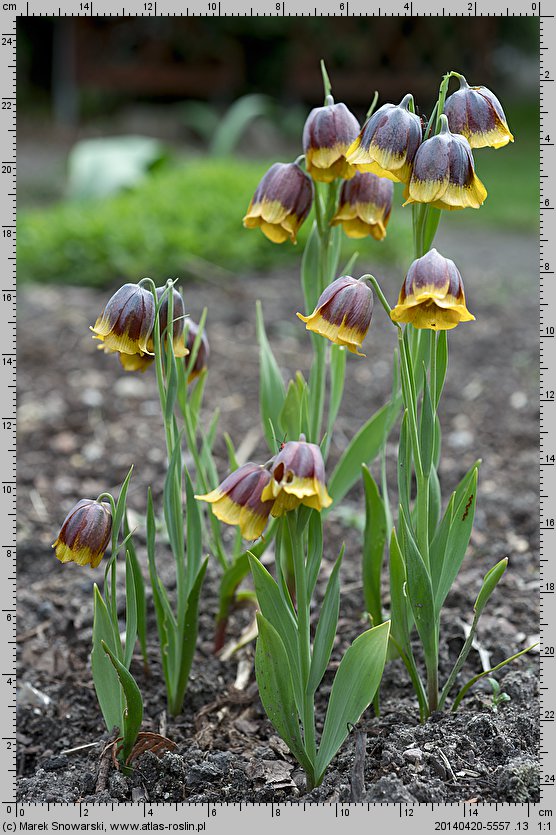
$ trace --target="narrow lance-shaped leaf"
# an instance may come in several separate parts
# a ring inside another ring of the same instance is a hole
[[[147,646],[147,611],[145,585],[140,563],[137,557],[129,525],[127,514],[124,517],[124,534],[127,540],[126,549],[133,566],[133,575],[135,586],[135,595],[137,610],[137,631],[144,663],[147,667],[148,663]]]
[[[364,465],[362,469],[365,494],[365,527],[363,543],[362,565],[363,589],[366,609],[370,613],[373,625],[377,625],[382,622],[381,579],[382,565],[387,534],[386,515],[383,501],[378,487],[369,470]]]
[[[325,452],[326,459],[330,446],[334,427],[341,404],[344,390],[345,373],[347,352],[344,347],[333,344],[330,351],[330,363],[329,367],[330,387],[330,392],[327,423],[327,436]]]
[[[305,303],[305,311],[307,315],[311,313],[315,307],[318,299],[318,282],[314,279],[318,275],[319,267],[320,239],[316,222],[314,222],[306,244],[302,258],[301,277]]]
[[[301,400],[302,396],[297,381],[290,380],[288,386],[287,391],[282,410],[280,411],[279,421],[284,430],[286,437],[293,440],[298,438],[301,432]]]
[[[117,541],[120,530],[126,509],[127,492],[133,469],[133,465],[128,472],[122,485],[120,491],[115,507],[115,511],[112,526],[112,534],[113,542]]]
[[[472,529],[476,504],[477,482],[478,474],[476,469],[472,475],[468,488],[458,505],[454,507],[454,511],[447,540],[441,575],[435,597],[437,611],[439,611],[459,572],[469,543]]]
[[[261,303],[257,301],[257,335],[260,348],[260,408],[265,436],[270,449],[275,452],[276,441],[273,430],[284,433],[279,418],[286,394],[282,376],[267,337],[264,322]]]
[[[136,584],[134,574],[135,568],[128,549],[126,552],[126,575],[125,582],[126,604],[126,624],[125,643],[124,666],[129,669],[135,646],[137,637],[137,625],[138,621],[136,593]]]
[[[103,643],[107,645],[115,652],[116,646],[116,637],[114,633],[114,628],[105,603],[96,584],[94,584],[94,593],[93,646],[91,656],[91,663],[93,680],[97,697],[106,726],[110,733],[115,726],[121,731],[123,723],[121,693],[119,680],[115,670],[103,649]]]
[[[337,671],[332,688],[316,763],[316,784],[319,784],[328,766],[347,736],[350,725],[355,725],[373,699],[382,677],[388,644],[390,622],[386,622],[365,632],[354,641],[343,656]]]
[[[329,579],[320,613],[314,640],[307,692],[310,698],[312,698],[323,677],[330,659],[337,627],[340,603],[340,569],[344,552],[344,545],[341,550]]]
[[[318,511],[313,510],[310,516],[308,526],[308,544],[306,568],[307,576],[307,592],[309,599],[311,599],[315,588],[322,560],[323,548],[322,517]]]
[[[258,634],[255,658],[255,668],[260,697],[267,716],[280,736],[284,740],[295,757],[309,775],[313,775],[314,764],[310,760],[304,748],[300,731],[298,714],[295,701],[291,673],[286,650],[278,632],[262,614],[257,613]]]
[[[176,637],[179,642],[179,665],[172,675],[172,679],[175,683],[172,692],[169,696],[169,704],[170,712],[175,716],[181,712],[197,641],[198,631],[198,612],[200,595],[209,559],[205,559],[200,568],[188,596],[183,627]]]
[[[131,753],[142,723],[143,713],[143,704],[140,691],[133,677],[125,667],[115,656],[107,644],[102,640],[102,648],[107,655],[114,668],[125,697],[125,707],[123,713],[123,726],[121,730],[123,737],[121,758],[124,764]]]
[[[429,475],[433,459],[434,445],[435,419],[425,365],[423,365],[423,392],[419,433],[419,442],[423,472],[425,476]]]
[[[435,406],[437,410],[446,376],[448,362],[448,352],[447,331],[440,331],[437,336],[436,351],[436,361]]]
[[[185,477],[186,499],[186,543],[187,547],[186,551],[187,555],[186,568],[186,586],[188,596],[193,586],[198,575],[202,559],[202,524],[199,504],[194,496],[194,491],[189,474],[185,468],[184,473]]]
[[[429,573],[415,541],[402,508],[400,508],[400,524],[404,533],[404,553],[407,576],[407,589],[416,627],[422,642],[424,652],[428,662],[432,663],[437,654],[437,623],[432,586]]]
[[[182,498],[182,468],[181,441],[178,437],[175,443],[171,455],[165,480],[163,497],[165,522],[173,554],[176,560],[183,563],[185,546],[184,541]]]
[[[410,509],[412,468],[412,451],[410,434],[409,429],[409,418],[407,408],[404,412],[401,424],[400,431],[397,466],[398,488],[399,500],[407,516],[409,515]]]

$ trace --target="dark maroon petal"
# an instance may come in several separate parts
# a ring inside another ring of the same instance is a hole
[[[303,133],[303,149],[306,154],[310,149],[331,148],[338,144],[349,145],[356,139],[360,129],[358,121],[343,103],[339,103],[313,109],[306,120]]]
[[[255,514],[262,516],[268,516],[274,503],[274,499],[263,502],[261,499],[262,492],[271,480],[271,476],[268,470],[261,467],[258,476],[258,481],[254,484],[252,492],[247,501],[247,505]]]
[[[182,295],[173,287],[173,318],[174,322],[173,327],[173,338],[176,339],[183,333],[185,324],[184,319],[185,310]],[[163,300],[159,311],[160,333],[163,334],[167,327],[168,323],[168,292]],[[167,288],[157,288],[156,292],[159,300]]]
[[[411,163],[420,144],[422,136],[421,122],[418,116],[408,110],[402,105],[387,104],[378,109],[369,120],[363,130],[361,144],[364,148],[368,148],[372,141],[380,148],[399,155],[404,154]]]
[[[295,163],[275,163],[266,173],[257,187],[253,200],[255,204],[263,201],[261,200],[277,201],[287,209],[288,213],[293,213],[298,217],[304,219],[310,211],[313,195],[313,189],[310,177]]]
[[[240,484],[243,479],[259,469],[259,465],[252,462],[247,462],[225,478],[223,482],[219,485],[218,490],[224,494],[227,495]]]
[[[194,366],[192,370],[195,373],[200,373],[203,369],[207,367],[210,350],[209,344],[205,328],[203,331]],[[192,351],[194,343],[199,331],[199,326],[190,318],[187,319],[187,332],[186,345],[190,352]]]
[[[423,287],[432,285],[443,289],[449,283],[447,292],[457,297],[462,290],[463,286],[461,276],[453,261],[444,257],[434,248],[424,256],[414,261],[410,267],[404,285],[405,296],[414,293]]]
[[[450,138],[448,149],[449,171],[449,179],[451,183],[462,186],[468,185],[473,181],[474,175],[474,167],[470,147],[467,141],[464,137],[454,133]]]
[[[369,203],[383,208],[389,213],[391,210],[393,195],[393,183],[391,180],[381,177],[369,172],[357,172],[354,177],[344,182],[341,191],[339,204],[342,205],[348,204],[353,206],[358,203]]]
[[[427,140],[421,144],[415,156],[413,168],[413,175],[417,180],[424,181],[439,181],[444,179],[449,172],[449,151],[450,135],[439,134]]]
[[[88,547],[94,552],[98,553],[106,549],[110,537],[112,521],[110,508],[108,504],[87,499],[79,501],[66,518],[60,531],[59,540],[70,548]]]
[[[353,278],[349,276],[342,276],[331,283],[322,293],[317,302],[316,309],[319,310],[331,302],[338,292],[346,288],[357,284],[357,281]]]
[[[365,282],[355,282],[354,284],[341,290],[332,298],[330,302],[320,308],[320,314],[326,321],[339,326],[344,322],[349,327],[356,327],[361,330],[367,330],[370,324],[373,306],[373,296],[371,290]]]

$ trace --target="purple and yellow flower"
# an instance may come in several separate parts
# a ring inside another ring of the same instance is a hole
[[[410,179],[413,161],[422,139],[421,121],[417,115],[408,109],[413,96],[407,94],[398,105],[386,104],[379,108],[365,123],[359,135],[347,151],[346,160],[360,171],[367,171],[394,181],[407,183]]]
[[[189,350],[185,342],[184,334],[185,324],[185,310],[182,296],[176,289],[172,287],[173,301],[173,329],[172,342],[175,356],[179,358],[187,356]],[[153,329],[147,341],[147,354],[125,354],[120,351],[120,361],[125,371],[145,371],[154,360],[154,324]],[[156,288],[157,298],[162,300],[159,310],[159,322],[161,341],[164,345],[166,338],[166,331],[168,327],[168,296],[167,287]]]
[[[312,314],[307,316],[297,313],[298,318],[305,322],[307,329],[323,336],[335,343],[346,348],[352,353],[363,356],[359,350],[370,326],[373,307],[373,294],[369,286],[362,280],[357,280],[349,276],[342,276],[330,284],[321,295]]]
[[[198,350],[193,366],[190,371],[188,377],[189,384],[200,375],[208,365],[208,360],[210,352],[209,344],[205,329],[203,332],[199,343]],[[199,325],[189,318],[187,321],[187,332],[186,341],[188,352],[192,351],[195,340],[199,332]]]
[[[278,517],[302,504],[319,511],[330,506],[332,502],[325,485],[325,469],[321,451],[318,445],[306,442],[303,434],[298,441],[286,442],[271,464],[270,480],[262,492],[262,500],[271,503],[271,512],[273,516]]]
[[[264,175],[256,190],[243,221],[245,228],[259,228],[268,239],[275,243],[282,243],[288,239],[295,244],[298,231],[310,211],[313,198],[313,187],[311,179],[300,167],[297,163],[275,163]]]
[[[109,300],[103,312],[91,329],[94,333],[94,337],[102,342],[102,347],[106,352],[116,351],[128,355],[149,353],[148,343],[152,333],[155,317],[155,305],[152,293],[137,284],[128,283],[122,286]]]
[[[303,150],[305,154],[307,170],[314,180],[329,183],[340,177],[346,179],[351,178],[357,170],[346,161],[346,153],[356,138],[360,130],[360,125],[356,118],[343,103],[334,103],[331,96],[331,103],[324,106],[313,109],[306,120],[303,133]]]
[[[460,82],[460,89],[447,98],[444,108],[444,112],[447,117],[450,129],[454,133],[463,135],[468,141],[471,148],[480,148],[487,147],[500,148],[515,140],[510,131],[504,111],[497,97],[487,88],[482,86],[470,87],[463,76],[459,76]]]
[[[110,539],[112,527],[112,517],[111,508],[108,503],[89,499],[81,499],[72,509],[66,517],[56,540],[53,544],[56,556],[62,563],[74,562],[82,566],[89,565],[93,568],[97,567],[101,561],[108,546]]]
[[[406,205],[410,203],[427,203],[437,208],[451,210],[468,208],[480,208],[487,196],[487,190],[475,173],[473,158],[470,145],[464,136],[451,133],[446,116],[442,114],[441,119],[442,126],[439,133],[423,142],[416,154],[410,181],[406,191]]]
[[[369,235],[378,240],[382,240],[386,234],[386,227],[391,213],[393,194],[393,181],[370,173],[358,172],[353,178],[343,183],[340,195],[338,208],[332,220],[330,225],[341,225],[346,235],[352,238],[361,238]]]
[[[266,525],[273,506],[273,500],[262,499],[262,494],[268,485],[271,477],[268,469],[254,463],[248,462],[226,477],[218,487],[207,494],[194,496],[196,499],[210,503],[213,512],[217,519],[227,524],[239,526],[242,536],[248,540],[255,540],[261,535]]]
[[[390,315],[394,322],[411,324],[418,329],[447,330],[454,328],[461,322],[472,321],[476,318],[467,310],[462,277],[453,261],[442,256],[433,248],[425,255],[412,263],[402,286],[397,304],[392,310]]]

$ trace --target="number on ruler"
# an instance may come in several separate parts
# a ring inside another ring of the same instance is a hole
[[[3,46],[8,45],[12,45],[13,43],[13,39],[10,37],[2,37],[2,44]]]
[[[12,167],[13,166],[4,164],[1,168],[1,173],[4,174],[8,174],[12,173]]]
[[[154,3],[152,2],[148,2],[144,3],[144,11],[149,12],[155,11],[154,10]]]
[[[2,485],[2,492],[5,494],[11,494],[12,492],[12,485],[7,484],[3,484],[5,485]]]
[[[2,300],[5,301],[12,301],[12,294],[10,293],[3,293],[2,296]]]
[[[12,428],[12,421],[10,420],[6,420],[2,422],[2,428],[5,430],[11,430]]]
[[[2,233],[3,235],[3,237],[8,238],[12,237],[12,230],[10,229],[4,229]]]
[[[91,7],[91,4],[88,2],[81,2],[80,5],[80,11],[90,11]]]
[[[12,108],[12,103],[13,102],[4,100],[3,102],[2,100],[2,105],[1,109],[4,110],[11,110]]]

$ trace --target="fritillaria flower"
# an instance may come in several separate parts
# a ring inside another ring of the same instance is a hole
[[[394,322],[410,323],[418,329],[448,330],[457,326],[460,322],[471,321],[476,318],[467,310],[462,278],[456,266],[452,260],[445,258],[433,248],[425,255],[412,263],[402,286],[397,304],[391,311],[391,317]]]
[[[64,521],[57,538],[53,545],[56,556],[62,563],[73,562],[83,566],[88,565],[95,569],[102,560],[110,539],[112,527],[112,515],[109,503],[88,499],[82,499],[71,510]]]
[[[207,366],[210,352],[209,344],[205,329],[203,331],[193,367],[190,371],[188,378],[189,384],[198,377]],[[194,343],[199,331],[199,325],[189,318],[186,325],[187,330],[186,342],[189,354],[193,349]]]
[[[103,312],[91,329],[94,333],[94,337],[102,342],[102,348],[108,352],[115,351],[128,355],[149,353],[148,343],[151,336],[155,318],[155,305],[152,293],[138,284],[129,283],[122,286],[109,300]]]
[[[473,157],[469,143],[463,135],[451,133],[446,116],[442,114],[441,119],[442,126],[439,133],[423,142],[416,154],[410,181],[406,191],[407,203],[427,203],[437,208],[451,210],[467,208],[479,208],[487,197],[487,192],[483,184],[475,173]]]
[[[363,356],[359,350],[369,328],[373,309],[373,294],[369,286],[362,280],[357,280],[349,276],[342,276],[330,284],[321,295],[312,314],[307,316],[297,313],[298,318],[305,322],[307,329],[323,336],[335,343],[346,348],[352,353]]]
[[[182,295],[176,289],[172,287],[173,301],[173,332],[172,339],[174,354],[177,358],[186,356],[189,352],[188,348],[185,343],[184,334],[185,323],[184,319],[185,313]],[[147,341],[147,348],[148,354],[126,354],[120,353],[120,361],[124,369],[128,371],[144,371],[154,360],[154,324],[153,329]],[[165,287],[156,288],[158,300],[162,299],[159,310],[159,323],[161,339],[164,345],[166,330],[168,326],[168,293]]]
[[[359,134],[360,124],[344,103],[335,103],[330,95],[325,106],[312,109],[306,121],[303,133],[303,149],[306,159],[307,170],[314,180],[328,183],[339,177],[347,179],[355,174],[356,169],[346,161],[346,152]]]
[[[271,503],[271,512],[273,516],[278,517],[302,504],[319,511],[330,506],[333,502],[326,489],[324,464],[320,447],[315,444],[307,443],[302,435],[299,441],[286,442],[271,464],[270,479],[262,493],[262,501]]]
[[[509,129],[506,117],[498,98],[487,88],[482,86],[470,87],[463,76],[459,76],[460,84],[460,89],[447,98],[444,108],[444,112],[447,117],[450,129],[454,133],[463,135],[468,141],[471,148],[480,148],[487,147],[500,148],[515,140]]]
[[[309,213],[313,198],[313,186],[310,177],[295,163],[275,163],[266,173],[258,185],[243,221],[245,228],[259,228],[268,239],[275,243],[282,243],[288,239],[295,244],[297,233]]]
[[[398,105],[386,104],[381,107],[368,119],[357,138],[348,150],[346,156],[347,161],[361,171],[367,171],[397,182],[407,183],[410,178],[414,158],[422,139],[421,121],[418,116],[410,111],[409,107],[413,97],[408,93]]]
[[[343,184],[340,195],[338,208],[330,225],[337,225],[341,224],[346,235],[352,238],[362,238],[370,235],[377,240],[383,239],[386,234],[386,227],[391,213],[393,193],[393,181],[370,173],[362,173],[358,172],[354,177]]]
[[[271,478],[269,471],[263,467],[252,462],[248,462],[226,477],[218,487],[207,494],[194,496],[196,499],[210,503],[214,514],[219,520],[227,524],[239,526],[242,536],[248,540],[255,540],[261,535],[267,523],[273,504],[272,500],[262,499],[262,494],[269,483]]]

